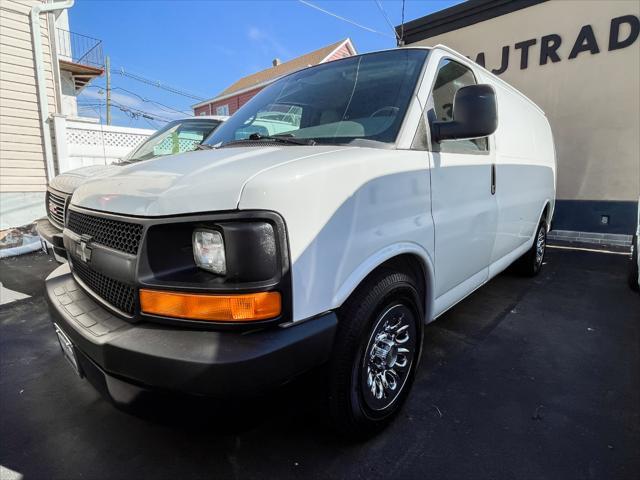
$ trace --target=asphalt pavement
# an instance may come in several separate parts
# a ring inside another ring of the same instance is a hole
[[[88,382],[77,377],[63,358],[53,330],[44,297],[43,279],[57,265],[44,254],[32,254],[0,261],[0,280],[6,288],[30,296],[0,306],[0,464],[31,479],[166,478],[314,479],[318,478],[545,479],[640,479],[640,296],[626,287],[627,257],[618,254],[549,248],[542,275],[530,280],[506,271],[425,329],[425,352],[411,396],[395,423],[379,436],[359,444],[343,440],[332,431],[325,417],[323,371],[313,372],[266,396],[230,403],[172,397],[149,397],[133,411],[121,411],[99,396]]]

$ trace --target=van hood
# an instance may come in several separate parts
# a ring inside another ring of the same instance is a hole
[[[311,157],[320,156],[355,147],[317,146],[249,146],[197,151],[163,157],[135,164],[118,167],[114,170],[101,174],[99,178],[85,180],[74,193],[71,203],[84,208],[120,214],[142,216],[163,216],[214,211],[232,210],[237,208],[243,188],[247,181],[261,172],[283,164]]]
[[[65,172],[55,177],[50,183],[50,187],[58,191],[69,194],[73,193],[79,186],[87,181],[87,179],[118,171],[123,165],[112,164],[110,165],[96,165],[84,167]]]

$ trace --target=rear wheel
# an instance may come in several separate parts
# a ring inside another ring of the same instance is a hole
[[[523,275],[532,277],[537,275],[540,271],[542,267],[546,251],[547,229],[546,223],[543,219],[539,225],[535,235],[533,244],[531,248],[517,261],[516,266],[517,270]]]
[[[329,407],[335,427],[345,435],[362,437],[373,434],[387,425],[400,409],[412,385],[422,346],[422,316],[418,291],[411,276],[390,270],[382,270],[367,280],[340,310],[338,331],[330,365],[330,390]]]

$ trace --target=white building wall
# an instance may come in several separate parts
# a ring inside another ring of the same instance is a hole
[[[46,175],[43,142],[43,134],[40,123],[32,38],[29,13],[37,1],[19,0],[3,0],[0,4],[0,195],[12,192],[44,192],[46,188]],[[41,32],[46,83],[46,89],[50,112],[54,113],[58,110],[55,98],[52,58],[48,36],[47,15],[41,15]]]
[[[60,71],[61,105],[61,112],[65,115],[72,117],[78,117],[77,100],[77,94],[75,89],[75,85],[72,74],[66,71]]]

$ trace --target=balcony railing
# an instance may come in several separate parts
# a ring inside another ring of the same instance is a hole
[[[102,68],[104,65],[104,58],[101,40],[90,37],[58,28],[57,31],[57,41],[58,55],[61,60],[78,64]]]

